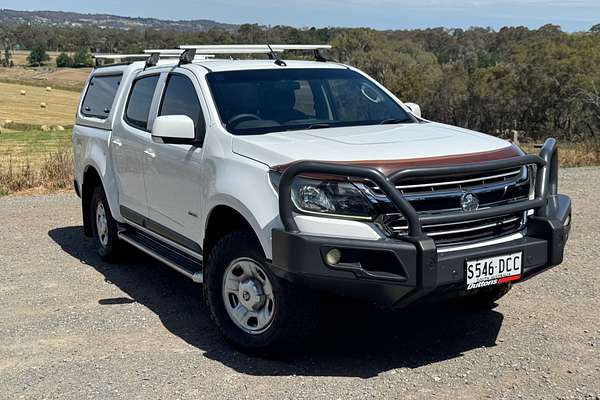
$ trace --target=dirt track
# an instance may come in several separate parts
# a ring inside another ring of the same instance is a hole
[[[105,264],[96,256],[91,241],[83,236],[78,199],[73,195],[0,198],[0,398],[135,399],[163,398],[296,399],[395,398],[600,399],[600,254],[599,205],[600,168],[563,170],[561,188],[574,199],[574,227],[565,264],[514,288],[495,310],[484,312],[461,311],[441,306],[392,313],[381,313],[348,305],[339,311],[329,309],[326,323],[312,353],[280,361],[254,359],[234,351],[224,343],[210,321],[196,285],[133,249],[120,265]]]

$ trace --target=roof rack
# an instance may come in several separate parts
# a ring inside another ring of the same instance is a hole
[[[321,51],[331,49],[332,45],[324,45],[280,44],[276,45],[270,44],[239,44],[237,45],[182,45],[177,49],[148,49],[140,54],[94,54],[93,56],[96,60],[96,66],[99,66],[99,60],[121,60],[125,59],[146,60],[146,67],[153,66],[157,63],[160,58],[167,59],[179,58],[181,63],[183,57],[185,57],[185,62],[190,62],[189,58],[193,51],[193,61],[204,60],[208,58],[213,58],[218,54],[264,54],[268,55],[270,59],[274,59],[276,64],[282,66],[286,65],[277,54],[286,51],[312,51],[317,61],[328,61],[323,55]]]
[[[306,50],[311,51],[331,49],[331,45],[315,45],[281,44],[277,45],[271,44],[261,44],[257,45],[182,45],[178,47],[181,49],[195,49],[198,54],[270,54],[273,52],[282,52],[288,50]]]

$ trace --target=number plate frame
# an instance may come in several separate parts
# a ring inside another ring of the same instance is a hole
[[[522,272],[522,267],[523,251],[489,257],[467,260],[465,262],[465,283],[467,290],[471,290],[498,284],[501,284],[520,280]]]

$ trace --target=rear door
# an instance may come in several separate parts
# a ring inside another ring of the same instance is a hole
[[[171,240],[199,253],[201,248],[197,245],[201,238],[195,236],[200,230],[194,228],[198,223],[201,212],[201,192],[202,144],[195,145],[185,144],[169,144],[156,141],[150,146],[154,155],[145,155],[144,161],[145,180],[150,219],[158,224],[164,235]],[[194,121],[196,136],[202,142],[206,129],[205,114],[206,109],[200,87],[194,74],[183,68],[178,68],[168,74],[156,115],[186,115]]]
[[[155,96],[160,78],[160,73],[143,73],[136,77],[132,84],[122,118],[115,126],[111,140],[112,155],[119,188],[119,200],[122,216],[134,222],[139,222],[141,216],[148,216],[147,200],[144,179],[143,162],[151,143],[150,124],[150,118],[158,100]]]

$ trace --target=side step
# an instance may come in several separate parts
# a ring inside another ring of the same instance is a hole
[[[118,238],[160,261],[197,283],[203,283],[203,279],[202,264],[201,260],[190,256],[140,231],[132,228],[121,229],[118,233]]]

